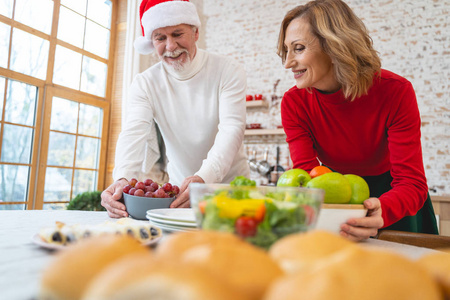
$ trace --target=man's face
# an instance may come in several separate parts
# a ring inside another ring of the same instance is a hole
[[[181,25],[171,26],[155,29],[152,34],[152,41],[158,56],[165,64],[179,71],[183,70],[195,56],[196,52],[196,48],[195,44],[199,36],[198,29],[193,29],[193,27],[182,23]]]

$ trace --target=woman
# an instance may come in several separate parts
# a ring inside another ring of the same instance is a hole
[[[351,219],[341,226],[341,235],[356,241],[375,236],[380,228],[427,233],[437,233],[437,227],[424,172],[420,136],[420,116],[414,91],[410,82],[394,73],[381,69],[380,60],[372,45],[372,41],[363,23],[342,0],[317,0],[297,7],[287,13],[281,26],[278,44],[278,55],[282,58],[285,68],[292,70],[296,85],[285,93],[281,106],[282,123],[286,133],[294,168],[300,168],[308,171],[321,163],[342,174],[354,174],[362,176],[369,184],[371,197],[363,203],[368,210],[367,217]]]

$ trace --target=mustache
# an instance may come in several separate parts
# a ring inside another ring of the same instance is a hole
[[[188,50],[186,49],[178,49],[174,51],[167,51],[163,54],[163,58],[164,57],[174,58],[179,56],[183,53],[189,54]]]

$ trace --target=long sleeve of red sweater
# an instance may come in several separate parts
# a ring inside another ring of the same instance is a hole
[[[294,87],[285,93],[281,106],[282,123],[286,133],[294,168],[309,170],[322,163],[343,174],[354,174],[362,176],[375,176],[390,171],[393,178],[392,189],[379,197],[382,208],[382,215],[385,227],[391,225],[405,216],[415,215],[425,202],[428,189],[424,171],[420,135],[421,122],[415,93],[410,82],[403,78],[383,69],[380,75],[374,78],[374,83],[367,94],[350,102],[345,100],[341,91],[331,94],[324,94],[314,89],[310,92]]]

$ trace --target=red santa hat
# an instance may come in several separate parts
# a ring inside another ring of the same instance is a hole
[[[140,20],[143,36],[137,38],[134,43],[135,49],[141,54],[150,54],[154,49],[151,38],[152,32],[156,29],[169,26],[173,26],[183,24],[193,25],[199,28],[201,24],[195,5],[187,0],[142,0],[140,7]]]

